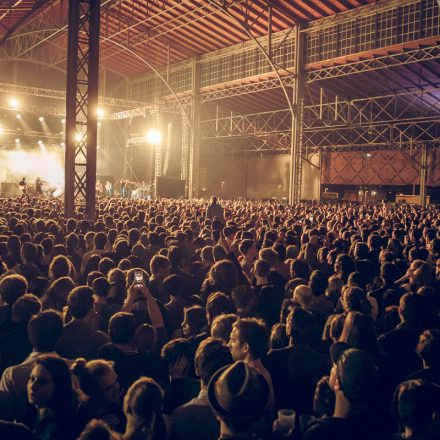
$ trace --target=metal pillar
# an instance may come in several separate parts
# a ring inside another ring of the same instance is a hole
[[[421,206],[422,208],[426,208],[426,183],[427,161],[427,149],[425,144],[423,144],[422,147],[421,163],[420,170],[420,200]]]
[[[199,192],[199,168],[200,146],[199,124],[200,120],[200,98],[199,94],[200,74],[200,64],[196,58],[194,58],[192,66],[192,104],[191,109],[192,129],[190,139],[189,166],[188,181],[188,197],[191,199],[198,196]]]
[[[301,197],[301,177],[302,165],[301,161],[302,125],[303,106],[302,101],[302,94],[304,85],[303,68],[303,36],[300,30],[300,26],[297,25],[295,31],[295,57],[294,74],[295,80],[293,86],[292,102],[293,112],[291,123],[291,161],[290,174],[289,197],[289,203],[291,204],[300,202]]]
[[[161,134],[158,141],[154,146],[154,178],[155,198],[157,198],[157,177],[160,177],[162,174],[162,136],[163,138],[162,131],[162,121],[161,114],[159,110],[155,110],[153,113],[154,125],[154,130]]]
[[[188,163],[189,141],[189,131],[188,122],[185,116],[186,115],[182,115],[182,135],[181,158],[181,180],[185,180],[185,197],[188,197],[188,187],[189,189],[188,180]]]
[[[72,217],[75,213],[75,207],[79,205],[85,205],[85,215],[92,220],[95,216],[95,201],[97,138],[97,114],[98,92],[99,54],[100,7],[99,0],[70,0],[69,5],[68,30],[67,79],[66,94],[65,187],[65,217]]]

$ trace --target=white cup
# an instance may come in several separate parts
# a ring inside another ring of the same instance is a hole
[[[287,432],[294,429],[295,427],[295,418],[296,414],[294,410],[290,409],[280,409],[277,414],[278,416],[278,420],[280,428],[284,431]]]

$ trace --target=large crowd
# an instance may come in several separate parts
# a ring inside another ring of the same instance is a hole
[[[0,439],[50,440],[146,440],[287,439],[300,440],[391,439],[440,440],[440,208],[432,206],[338,203],[304,203],[289,205],[275,202],[179,200],[131,200],[120,198],[98,198],[95,221],[86,219],[80,208],[75,218],[64,218],[62,200],[42,197],[0,199]]]

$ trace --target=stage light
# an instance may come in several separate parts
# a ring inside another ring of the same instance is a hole
[[[65,147],[65,143],[63,142],[61,142],[60,145],[63,149]]]
[[[12,98],[9,100],[9,104],[11,108],[16,109],[18,108],[20,104],[18,100],[16,98]]]
[[[100,122],[98,122],[97,126],[98,124],[98,127],[101,127],[102,123]]]
[[[151,144],[156,145],[160,144],[161,140],[161,134],[159,131],[155,130],[151,130],[147,132],[146,137],[147,142]]]
[[[371,153],[367,153],[366,156],[367,158],[371,158]]]
[[[62,124],[65,124],[66,123],[66,119],[64,117],[61,121]]]
[[[44,117],[40,116],[42,117],[39,117],[39,121],[42,122],[44,121]]]
[[[100,145],[97,145],[97,149],[100,149]]]
[[[16,116],[17,119],[21,119],[21,114],[17,113]]]
[[[41,140],[37,140],[39,141],[37,142],[39,146],[43,145],[43,142]]]
[[[16,144],[20,143],[20,139],[18,138],[16,138],[15,141],[15,143],[18,143]]]
[[[84,134],[82,133],[77,133],[76,132],[75,137],[76,142],[81,142],[84,136]]]
[[[102,108],[98,108],[97,111],[97,115],[98,119],[103,119],[105,114],[104,110]]]

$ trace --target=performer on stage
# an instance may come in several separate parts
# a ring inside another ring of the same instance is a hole
[[[103,192],[103,186],[101,181],[99,180],[96,181],[96,187],[95,185],[96,190],[96,194],[99,196],[102,196]]]
[[[121,197],[124,198],[126,197],[126,192],[127,180],[123,179],[121,179],[120,182]]]
[[[111,197],[112,195],[112,186],[111,182],[107,180],[105,186],[106,191],[106,195],[107,197]]]
[[[24,176],[23,178],[19,183],[19,189],[21,193],[21,195],[25,195],[27,191],[27,184],[26,179]]]
[[[44,181],[40,179],[42,178],[38,177],[37,178],[35,182],[35,190],[37,195],[41,195],[43,194],[42,187],[43,184],[47,182]]]

